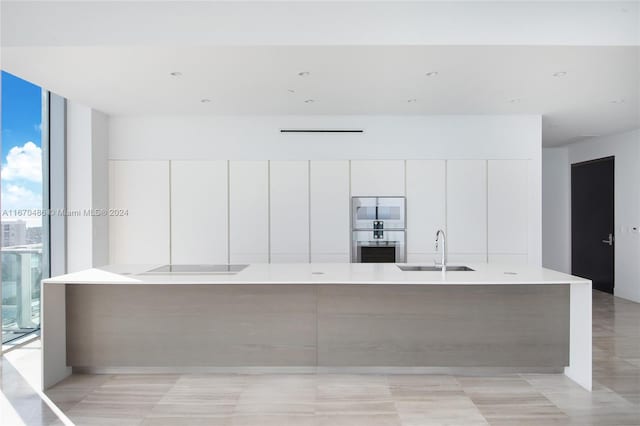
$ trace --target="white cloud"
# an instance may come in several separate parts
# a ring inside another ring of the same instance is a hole
[[[13,216],[12,211],[17,210],[32,210],[36,211],[42,209],[42,196],[39,194],[21,185],[9,184],[2,184],[1,203],[3,213],[2,220],[21,219],[26,221],[28,227],[37,226],[41,226],[42,218],[38,216]],[[10,214],[10,216],[5,216],[4,214]]]
[[[11,209],[42,209],[42,197],[29,189],[19,185],[9,184],[4,184],[2,190],[2,207],[4,210]]]
[[[42,182],[42,152],[40,147],[30,141],[21,146],[17,146],[10,149],[6,159],[6,163],[2,164],[2,180],[9,181],[23,179],[35,182]]]

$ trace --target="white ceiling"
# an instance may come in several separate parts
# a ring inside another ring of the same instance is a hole
[[[0,0],[0,29],[2,46],[182,45],[500,45],[636,46],[640,44],[640,0],[566,1],[561,0],[541,1],[366,1],[88,1],[52,1]]]
[[[148,114],[378,114],[382,115],[449,114],[543,114],[543,145],[551,146],[572,142],[593,135],[604,135],[640,127],[640,47],[398,46],[290,46],[113,47],[93,46],[89,47],[9,47],[2,50],[3,68],[62,95],[114,115]],[[565,77],[553,77],[555,72],[567,72]],[[433,70],[439,74],[429,78],[425,74]],[[175,71],[183,73],[180,77],[170,76]],[[297,74],[304,71],[311,73],[302,77]],[[204,97],[212,102],[201,103]]]
[[[1,68],[65,96],[111,114],[265,114],[389,115],[450,114],[543,114],[543,141],[547,147],[576,141],[591,135],[604,135],[640,127],[640,1],[396,1],[258,1],[4,1],[0,2]],[[553,77],[553,72],[567,72],[565,77]],[[169,75],[175,70],[183,74],[178,78]],[[424,76],[429,71],[438,71],[435,77]],[[297,75],[301,71],[311,72],[306,78]]]

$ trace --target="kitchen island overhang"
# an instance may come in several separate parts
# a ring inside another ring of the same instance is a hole
[[[85,372],[296,372],[453,373],[562,372],[587,389],[591,388],[591,281],[541,268],[480,264],[469,265],[475,271],[455,272],[404,272],[392,264],[252,264],[241,272],[205,274],[146,273],[160,265],[115,265],[43,280],[43,388],[48,388],[75,371]]]

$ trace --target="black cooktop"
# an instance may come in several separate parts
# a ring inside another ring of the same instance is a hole
[[[239,272],[245,269],[249,265],[235,264],[169,264],[147,271],[149,273],[209,273],[232,272]]]

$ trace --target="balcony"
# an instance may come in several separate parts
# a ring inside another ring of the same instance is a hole
[[[7,343],[39,329],[40,325],[40,282],[42,278],[42,244],[31,244],[18,246],[5,247],[1,248],[2,274],[2,344]]]

